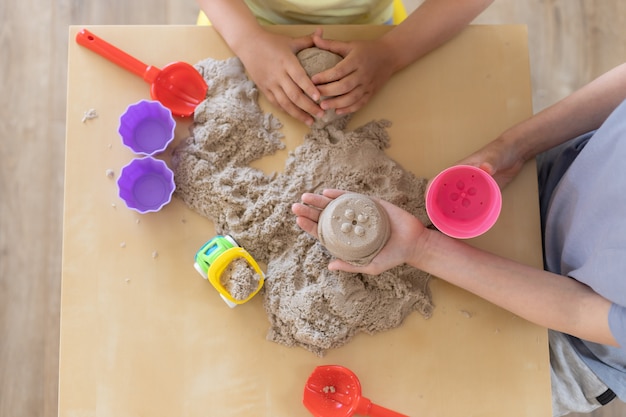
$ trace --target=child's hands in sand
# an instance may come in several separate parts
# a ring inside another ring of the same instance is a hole
[[[306,36],[298,38],[292,38],[268,32],[263,30],[255,40],[245,47],[240,49],[238,54],[250,76],[260,90],[272,104],[281,108],[288,114],[310,126],[315,121],[312,116],[322,117],[324,112],[316,102],[320,97],[320,93],[308,76],[297,58],[296,54],[303,49],[314,46],[312,36]]]
[[[320,33],[316,33],[313,37],[315,44],[318,48],[330,51],[344,57],[344,59],[334,67],[313,76],[312,80],[316,85],[322,96],[328,97],[321,102],[322,110],[334,109],[338,115],[353,113],[367,104],[377,91],[390,79],[394,72],[394,66],[388,57],[388,48],[382,40],[353,41],[347,42],[323,39]]]
[[[391,233],[388,242],[378,255],[366,266],[358,267],[337,259],[332,261],[329,265],[329,270],[340,270],[348,272],[362,273],[376,275],[394,267],[405,263],[419,255],[422,238],[426,235],[424,226],[416,217],[396,206],[383,200],[375,199],[387,211],[391,224]],[[304,193],[301,198],[302,203],[295,203],[292,207],[293,213],[297,216],[296,221],[299,227],[314,237],[318,239],[317,227],[320,214],[330,201],[347,192],[342,190],[328,189],[321,194]]]

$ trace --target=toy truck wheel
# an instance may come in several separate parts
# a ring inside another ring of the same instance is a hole
[[[208,279],[208,277],[207,273],[205,273],[197,262],[195,262],[194,265],[194,267],[199,274],[205,279]]]
[[[235,240],[233,237],[227,234],[223,237],[235,247],[239,247],[240,246]]]

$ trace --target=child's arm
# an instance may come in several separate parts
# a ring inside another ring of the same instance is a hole
[[[599,77],[562,100],[520,123],[508,129],[497,138],[478,151],[459,162],[480,167],[492,175],[502,188],[518,174],[524,163],[544,151],[587,132],[597,129],[626,97],[626,64],[622,64]]]
[[[296,52],[314,45],[311,36],[293,39],[289,37],[273,34],[263,29],[245,3],[241,0],[198,0],[198,3],[216,29],[234,53],[240,58],[253,81],[271,103],[281,108],[295,118],[310,125],[314,121],[311,115],[323,116],[323,112],[316,102],[320,98],[320,93],[309,78],[296,57]]]
[[[426,0],[399,25],[383,36],[384,42],[392,48],[392,60],[395,72],[403,68],[440,46],[458,34],[494,1],[492,0]]]
[[[228,45],[237,56],[239,51],[246,51],[252,42],[253,45],[260,36],[264,36],[266,31],[264,30],[243,0],[197,0],[200,7],[211,21],[211,25],[217,30]]]
[[[468,291],[525,319],[542,326],[576,336],[586,340],[608,345],[618,346],[610,330],[608,316],[612,303],[585,285],[571,278],[528,266],[475,248],[463,242],[453,239],[433,230],[426,229],[424,236],[416,241],[415,250],[408,263],[417,268],[428,272]]]

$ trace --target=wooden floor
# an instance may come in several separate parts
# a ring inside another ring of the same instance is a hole
[[[196,13],[195,1],[157,0],[61,1],[3,0],[0,6],[0,112],[0,289],[0,417],[51,417],[57,415],[59,315],[66,86],[67,30],[69,24],[194,24]],[[626,58],[626,3],[619,0],[594,1],[590,0],[498,0],[478,19],[482,23],[525,23],[529,26],[534,107],[538,110],[555,101]],[[626,415],[626,406],[615,402],[594,416],[613,417]],[[410,10],[419,0],[406,1]]]

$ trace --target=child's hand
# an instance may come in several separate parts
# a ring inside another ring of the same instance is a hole
[[[296,56],[300,50],[314,46],[312,36],[293,38],[264,31],[259,37],[250,41],[249,45],[238,49],[238,54],[250,76],[260,90],[272,104],[281,108],[290,115],[310,126],[314,121],[313,116],[322,117],[324,112],[317,103],[321,95],[304,70]]]
[[[523,167],[525,161],[519,152],[519,147],[507,142],[502,138],[498,138],[472,154],[458,162],[460,164],[472,165],[477,167],[492,175],[500,187],[502,189],[516,177]]]
[[[348,272],[356,272],[377,275],[385,271],[414,259],[420,252],[418,248],[421,247],[421,237],[425,236],[425,228],[416,217],[394,205],[383,200],[375,199],[387,212],[391,223],[391,233],[388,242],[378,255],[366,266],[358,267],[340,260],[333,260],[329,265],[329,270],[342,270]],[[323,195],[307,193],[302,195],[302,203],[297,203],[292,206],[292,211],[297,217],[296,221],[299,227],[314,237],[318,239],[317,226],[320,213],[332,199],[336,198],[345,193],[344,190],[324,190]]]
[[[334,67],[313,76],[312,81],[316,85],[322,96],[333,97],[324,100],[321,104],[322,110],[335,109],[337,114],[345,114],[355,112],[365,105],[373,96],[389,79],[395,71],[388,54],[388,49],[382,40],[344,42],[340,41],[323,39],[321,35],[315,34],[313,40],[318,48],[328,50],[344,57],[344,59]]]

